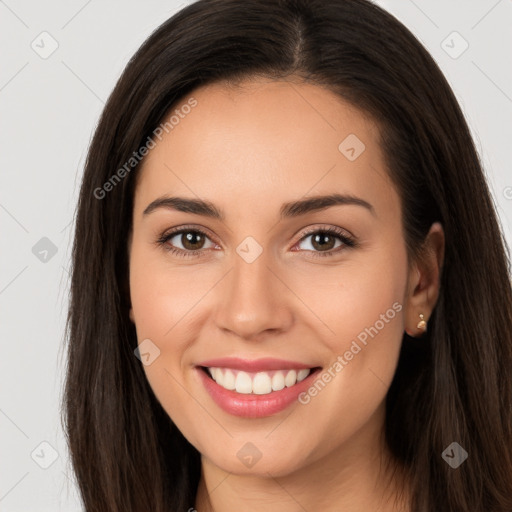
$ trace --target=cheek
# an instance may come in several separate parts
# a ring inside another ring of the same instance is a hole
[[[398,243],[393,251],[391,245],[368,251],[357,261],[335,269],[328,279],[324,279],[321,272],[307,278],[316,283],[316,287],[310,286],[308,294],[309,304],[316,304],[323,323],[329,328],[329,333],[323,339],[331,355],[330,365],[323,371],[318,384],[304,399],[304,404],[309,401],[314,413],[322,414],[322,403],[332,403],[337,405],[332,410],[332,417],[326,420],[327,425],[335,425],[340,411],[350,411],[351,418],[342,430],[345,434],[365,423],[384,398],[393,378],[398,360],[404,328],[403,305],[407,274],[407,261],[405,249]]]
[[[197,315],[202,311],[199,303],[216,281],[210,274],[191,267],[186,269],[171,265],[164,252],[157,251],[134,238],[134,242],[130,257],[130,294],[138,341],[140,343],[149,339],[158,355],[150,365],[144,365],[143,369],[154,392],[161,402],[166,404],[167,411],[186,411],[191,403],[189,395],[183,393],[183,386],[189,385],[186,381],[191,360],[188,351],[198,331]]]
[[[151,389],[172,420],[182,432],[190,433],[194,431],[193,420],[195,413],[194,402],[185,390],[186,384],[183,379],[183,370],[182,366],[187,347],[187,337],[183,335],[183,329],[187,330],[187,313],[197,300],[197,295],[190,286],[186,286],[184,274],[168,267],[163,256],[153,249],[148,249],[142,244],[137,245],[137,240],[135,236],[130,257],[130,294],[139,345],[150,340],[149,348],[153,353],[150,364],[144,364],[143,369]],[[196,443],[198,439],[188,439]]]
[[[182,328],[182,322],[201,296],[208,288],[208,284],[203,279],[199,279],[198,272],[180,268],[170,264],[163,250],[145,246],[135,238],[130,259],[130,296],[139,340],[146,338],[153,338],[161,340],[173,338],[173,330]]]
[[[369,422],[383,402],[395,373],[403,334],[403,301],[405,286],[405,261],[399,253],[364,266],[351,269],[344,274],[343,281],[331,286],[329,293],[309,295],[311,301],[317,300],[322,302],[322,319],[334,332],[323,338],[331,354],[331,360],[328,366],[322,370],[319,377],[300,399],[311,418],[322,418],[319,436],[330,440],[333,445],[343,442]],[[326,454],[331,446],[325,445]]]
[[[313,315],[302,315],[303,319],[310,317],[312,327],[321,335],[321,339],[328,345],[330,352],[336,356],[343,354],[352,347],[355,340],[365,348],[364,352],[374,352],[380,359],[381,353],[389,349],[395,352],[400,343],[403,331],[403,306],[407,275],[407,261],[405,249],[397,244],[397,249],[383,245],[367,251],[337,266],[327,267],[320,265],[313,267],[305,274],[293,281],[294,292],[304,300]],[[293,276],[289,274],[287,282],[292,282]],[[366,355],[357,359],[363,359],[370,354]]]

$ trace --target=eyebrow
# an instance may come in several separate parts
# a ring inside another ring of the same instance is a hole
[[[323,210],[333,206],[344,205],[355,205],[363,207],[369,211],[372,215],[376,216],[374,208],[370,203],[358,197],[352,195],[333,194],[329,195],[316,196],[301,200],[284,203],[280,210],[280,219],[292,218],[314,212]],[[148,205],[142,215],[147,215],[161,208],[171,209],[187,213],[191,213],[225,221],[225,215],[223,211],[210,202],[205,200],[181,197],[175,197],[163,196],[155,200]]]

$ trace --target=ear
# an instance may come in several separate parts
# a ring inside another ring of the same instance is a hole
[[[439,222],[433,223],[425,240],[423,253],[420,260],[414,263],[409,273],[407,295],[406,300],[405,329],[406,333],[413,337],[420,336],[424,331],[416,327],[420,320],[419,313],[423,314],[424,320],[428,322],[439,296],[440,288],[440,279],[444,260],[445,244],[445,237],[443,227]]]

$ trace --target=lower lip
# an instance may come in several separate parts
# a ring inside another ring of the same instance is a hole
[[[315,378],[319,370],[318,369],[311,373],[303,380],[290,387],[286,387],[279,391],[274,391],[268,394],[263,395],[238,393],[234,391],[228,390],[219,385],[200,368],[196,368],[206,389],[216,404],[226,412],[236,416],[248,418],[259,418],[274,415],[284,410],[297,400],[298,396],[307,389]]]

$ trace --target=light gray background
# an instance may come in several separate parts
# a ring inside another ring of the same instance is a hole
[[[0,390],[0,511],[81,511],[66,448],[59,415],[64,359],[63,336],[67,302],[72,221],[86,151],[103,105],[129,58],[152,31],[186,3],[175,1],[37,1],[0,0],[0,42],[3,49],[0,70],[1,167],[0,206],[1,239],[0,272],[1,385]],[[509,245],[512,241],[512,175],[511,171],[512,111],[511,58],[512,40],[512,3],[508,0],[382,0],[378,3],[396,15],[426,46],[447,76],[465,112],[487,173]],[[55,52],[44,59],[38,53],[51,50],[52,38],[59,44]],[[46,236],[58,251],[45,253],[49,241],[39,242]],[[466,42],[470,47],[458,57]]]

